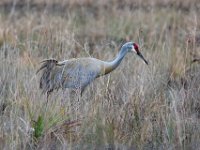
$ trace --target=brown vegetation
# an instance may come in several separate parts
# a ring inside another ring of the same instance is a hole
[[[118,149],[198,149],[200,145],[200,65],[200,21],[199,17],[200,9],[200,2],[196,0],[160,0],[151,1],[127,0],[123,1],[115,0],[103,0],[99,1],[85,0],[38,0],[32,1],[8,0],[1,0],[0,5],[0,105],[0,149]],[[114,58],[119,49],[120,45],[129,40],[139,43],[142,48],[142,52],[150,63],[148,67],[141,62],[136,56],[128,55],[114,72],[97,80],[87,88],[80,101],[74,96],[70,94],[70,90],[53,92],[46,107],[46,96],[41,94],[38,83],[39,77],[35,74],[41,60],[47,58],[54,58],[60,60],[76,57],[92,56],[104,60],[110,60]]]

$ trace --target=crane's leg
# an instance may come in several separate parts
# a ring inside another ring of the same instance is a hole
[[[51,91],[47,91],[46,95],[47,94],[46,108],[47,106],[50,94],[53,90],[49,90]]]
[[[82,91],[81,88],[77,88],[76,90],[76,94],[78,98],[78,102],[79,102],[82,95]]]
[[[47,110],[47,106],[50,93],[51,92],[47,91],[46,96],[46,100],[45,113]]]
[[[81,90],[80,93],[80,97],[84,96],[83,95],[84,90],[85,92],[85,87],[81,89],[79,90]]]
[[[76,119],[77,121],[80,116],[80,111],[81,113],[80,109],[80,105],[81,93],[81,88],[79,87],[76,89],[75,90],[77,99],[76,100],[75,114],[75,121]],[[78,129],[77,125],[75,129],[77,133]],[[79,133],[80,132],[78,132],[78,133]]]
[[[52,91],[47,91],[47,97],[46,106],[47,106],[49,98],[50,92]]]
[[[47,92],[47,97],[45,98],[47,98],[46,102],[46,106],[47,106],[49,97],[49,92]]]
[[[78,89],[75,89],[76,94],[75,98],[76,96],[76,109],[75,107],[76,111],[76,118],[77,120],[77,116],[80,110],[79,108],[80,104],[81,94],[81,88],[76,88]]]
[[[63,108],[64,104],[65,94],[65,92],[62,88],[62,93],[63,95],[61,99],[61,105]]]

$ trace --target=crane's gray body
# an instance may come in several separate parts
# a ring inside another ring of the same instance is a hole
[[[61,62],[62,66],[59,70],[59,73],[57,73],[57,76],[60,76],[56,79],[63,82],[61,84],[62,88],[71,88],[76,89],[80,88],[82,90],[90,83],[96,78],[99,76],[102,65],[102,61],[92,58],[81,58],[77,59],[72,59],[67,61]]]
[[[38,71],[37,70],[38,73],[41,69],[43,71],[40,80],[40,87],[43,91],[43,93],[47,93],[47,95],[55,89],[59,89],[60,88],[64,89],[67,88],[78,89],[82,92],[87,85],[91,83],[94,79],[98,77],[109,73],[115,69],[120,63],[124,57],[127,53],[128,52],[135,51],[134,48],[134,44],[133,42],[129,42],[125,44],[124,44],[116,58],[112,61],[108,62],[104,61],[94,58],[83,58],[71,59],[59,62],[57,60],[53,59],[49,59],[42,61],[42,65]],[[142,54],[137,51],[137,53],[147,64],[147,61],[143,58]]]
[[[86,86],[91,83],[94,79],[98,77],[102,74],[104,74],[102,67],[103,68],[104,68],[106,64],[102,61],[94,58],[80,58],[76,59],[72,59],[60,62],[56,62],[58,61],[52,59],[46,60],[43,63],[43,72],[40,81],[40,88],[43,89],[44,93],[49,91],[50,92],[56,89],[63,88],[61,89],[69,88],[76,89],[80,89],[82,92]]]

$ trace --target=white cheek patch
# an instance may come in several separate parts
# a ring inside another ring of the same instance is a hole
[[[136,51],[134,47],[132,47],[132,51],[136,53]]]

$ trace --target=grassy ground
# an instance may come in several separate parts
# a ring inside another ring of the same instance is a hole
[[[74,0],[53,1],[37,0],[33,1],[1,0],[0,5],[0,132],[0,149],[125,149],[200,149],[200,65],[198,60],[200,56],[200,2],[193,0],[146,1],[134,0],[125,0],[124,2],[112,0],[108,1],[104,0],[92,2],[92,0]],[[128,54],[119,67],[112,73],[98,79],[88,87],[79,102],[77,96],[71,96],[70,90],[54,92],[51,96],[49,102],[46,107],[46,96],[41,94],[38,83],[40,76],[35,74],[41,60],[47,58],[54,58],[60,60],[76,57],[94,57],[104,60],[113,60],[120,47],[126,41],[134,41],[140,44],[143,54],[150,63],[148,67],[136,56]]]

